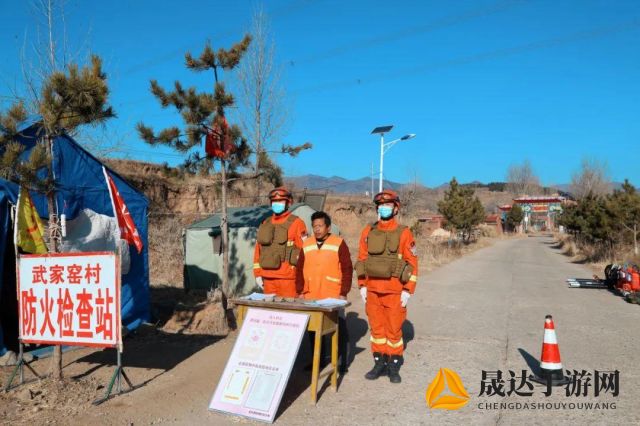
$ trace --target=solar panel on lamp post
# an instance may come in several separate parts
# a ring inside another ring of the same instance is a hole
[[[379,192],[382,192],[383,188],[383,175],[384,159],[384,155],[392,146],[401,141],[407,140],[412,138],[416,136],[416,134],[407,134],[402,137],[387,143],[384,142],[384,134],[390,131],[393,128],[393,125],[383,126],[377,127],[370,133],[375,134],[381,134],[380,143],[380,160],[379,183]]]

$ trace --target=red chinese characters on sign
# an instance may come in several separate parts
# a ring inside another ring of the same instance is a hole
[[[69,284],[80,284],[82,279],[82,268],[81,266],[76,264],[72,264],[72,265],[67,266],[67,279]]]
[[[40,330],[40,334],[43,335],[48,331],[51,336],[55,335],[55,329],[51,320],[51,314],[53,310],[54,303],[53,298],[49,298],[49,290],[45,288],[44,297],[39,300],[40,304],[41,310],[44,314],[44,319],[41,326]]]
[[[47,272],[47,268],[42,265],[37,265],[32,268],[32,275],[33,273],[32,279],[34,284],[40,283],[44,284],[48,284],[47,278],[46,280],[45,275]]]
[[[109,289],[105,289],[105,295],[103,298],[101,289],[98,289],[98,297],[96,298],[97,320],[98,325],[95,330],[96,334],[102,333],[105,339],[111,339],[113,335],[112,322],[112,315],[110,308],[113,302],[113,297],[110,297],[109,293]]]
[[[65,278],[64,275],[64,267],[63,267],[59,265],[53,265],[49,267],[49,282],[52,284],[59,284],[64,283]]]
[[[77,333],[79,337],[93,337],[93,332],[90,330],[91,326],[91,315],[93,311],[93,307],[91,301],[92,297],[93,297],[91,293],[87,293],[85,288],[83,291],[77,295],[78,303],[79,301],[76,311],[79,321],[79,329],[78,333]]]
[[[57,300],[58,308],[58,327],[60,331],[60,335],[63,337],[73,337],[75,333],[72,327],[73,313],[74,304],[70,296],[70,293],[68,289],[63,290],[59,288],[59,296]]]
[[[22,335],[35,335],[36,331],[36,305],[37,297],[34,296],[33,289],[29,289],[29,291],[22,291],[20,300],[21,324]]]
[[[88,264],[85,268],[85,272],[84,276],[87,282],[87,283],[91,283],[93,279],[93,284],[99,284],[100,282],[100,272],[101,268],[99,264],[96,264],[94,267]]]
[[[18,261],[19,279],[18,295],[20,312],[20,337],[24,342],[105,346],[116,346],[120,340],[120,322],[119,277],[115,254],[111,253],[75,253],[67,255],[59,254],[21,256]]]
[[[41,265],[34,266],[32,269],[32,284],[49,284],[53,285],[62,284],[100,284],[102,267],[99,263],[82,265],[76,263],[66,266],[55,264],[48,267]]]

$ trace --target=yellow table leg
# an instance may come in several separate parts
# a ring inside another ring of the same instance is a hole
[[[322,339],[323,319],[324,315],[321,314],[317,316],[318,318],[318,327],[315,331],[314,346],[313,359],[312,370],[311,393],[311,400],[312,404],[316,404],[317,400],[317,396],[318,380],[320,363],[321,351]]]
[[[338,361],[338,341],[339,343],[338,335],[339,331],[337,322],[336,325],[335,331],[332,335],[331,356],[331,361],[333,369],[331,377],[331,386],[336,393],[337,391],[337,383]]]
[[[242,305],[238,305],[238,310],[237,325],[237,329],[240,329],[242,325],[244,318],[246,314],[247,307]]]

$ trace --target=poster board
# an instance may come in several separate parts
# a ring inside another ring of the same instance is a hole
[[[270,423],[274,420],[300,346],[309,318],[308,314],[249,308],[230,356],[209,405],[208,409],[242,416]]]
[[[19,335],[22,342],[59,345],[73,345],[97,347],[115,347],[121,345],[120,272],[118,258],[114,252],[78,252],[37,255],[20,255],[17,260],[17,294],[19,305]]]

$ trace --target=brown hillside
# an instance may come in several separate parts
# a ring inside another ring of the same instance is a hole
[[[184,227],[219,210],[219,187],[215,182],[216,176],[202,176],[177,173],[177,169],[167,167],[160,164],[127,160],[106,159],[105,163],[147,196],[150,202],[149,215],[149,251],[151,283],[156,284],[165,284],[173,286],[182,286],[183,235]],[[325,208],[342,230],[345,237],[355,254],[359,234],[364,225],[375,220],[375,211],[370,199],[364,196],[337,194],[329,194]],[[444,189],[431,189],[420,186],[413,188],[406,186],[400,193],[403,204],[401,221],[410,226],[414,225],[418,217],[437,211],[437,203],[444,195]],[[267,201],[264,197],[255,198],[254,181],[235,181],[229,192],[229,206],[245,206]],[[487,189],[483,188],[476,191],[487,212],[494,212],[497,205],[511,202],[512,196],[505,192],[491,192]]]

